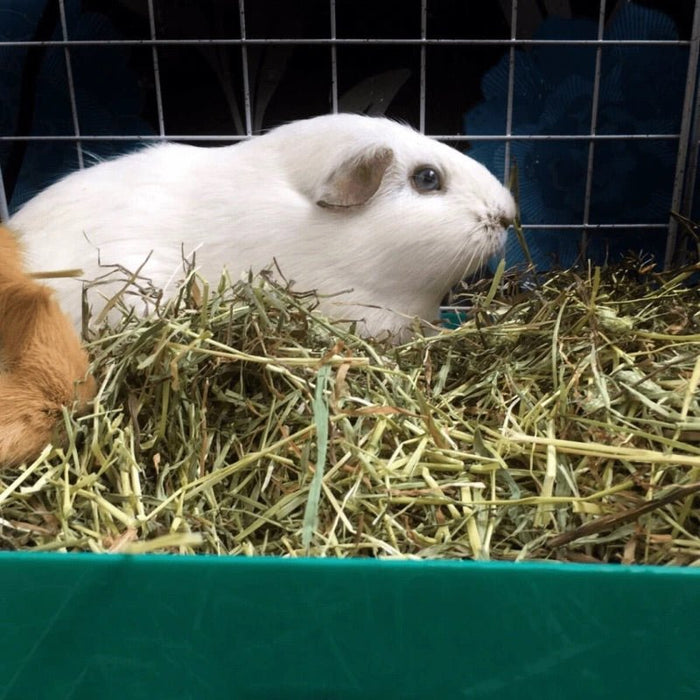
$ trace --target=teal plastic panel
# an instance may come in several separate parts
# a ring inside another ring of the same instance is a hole
[[[700,698],[700,570],[567,565],[452,562],[387,562],[360,560],[299,560],[158,556],[0,554],[0,698],[158,699],[163,698],[331,698],[668,698]]]

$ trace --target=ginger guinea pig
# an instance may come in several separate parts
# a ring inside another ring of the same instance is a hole
[[[35,458],[47,444],[56,438],[62,422],[62,408],[77,402],[81,408],[95,396],[95,381],[88,373],[88,358],[73,327],[58,305],[49,289],[30,278],[22,270],[18,245],[13,235],[7,228],[0,226],[0,467]]]
[[[290,123],[236,145],[209,149],[165,142],[70,174],[30,200],[11,218],[10,225],[20,233],[31,271],[83,268],[87,280],[106,274],[101,265],[118,265],[142,275],[167,292],[182,276],[182,255],[196,254],[198,273],[216,285],[224,266],[234,278],[249,270],[257,272],[275,263],[297,291],[351,292],[322,301],[321,308],[332,317],[358,320],[364,335],[401,332],[416,317],[435,322],[441,300],[450,287],[503,247],[505,230],[515,217],[515,204],[509,191],[481,164],[451,148],[388,119],[338,113]],[[78,326],[81,316],[81,282],[69,279],[52,281],[62,306]],[[111,292],[92,289],[89,298],[94,318]]]

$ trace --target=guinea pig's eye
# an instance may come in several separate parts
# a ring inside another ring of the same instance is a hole
[[[435,169],[428,166],[421,166],[414,171],[411,177],[412,184],[418,192],[430,192],[442,189],[442,183],[440,173]]]

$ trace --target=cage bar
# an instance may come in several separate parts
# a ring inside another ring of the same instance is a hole
[[[0,41],[0,46],[9,47],[26,47],[47,46],[52,47],[113,46],[186,46],[209,45],[235,46],[270,45],[301,45],[306,46],[341,45],[360,46],[364,45],[437,46],[518,46],[526,47],[541,46],[690,46],[690,40],[609,39],[570,40],[564,39],[456,39],[406,38],[402,39],[384,38],[247,38],[236,39],[215,38],[211,39],[127,39],[103,40],[63,40],[29,41],[25,40],[11,41]]]
[[[519,134],[515,135],[493,134],[470,135],[448,134],[427,134],[432,138],[442,141],[453,142],[500,141],[588,141],[641,140],[679,140],[680,134],[676,133],[653,133],[651,134],[585,134],[581,135],[567,134]],[[165,137],[152,134],[131,135],[117,134],[104,135],[94,134],[82,134],[78,136],[68,134],[64,135],[46,135],[0,136],[0,142],[7,141],[77,141],[118,141],[122,140],[135,141],[159,141]],[[245,139],[249,136],[238,134],[183,134],[179,135],[169,134],[167,138],[173,140],[200,141],[235,141]]]
[[[512,137],[513,104],[514,96],[515,64],[515,45],[511,44],[509,51],[508,86],[506,117],[506,137]],[[510,174],[511,148],[511,141],[506,139],[505,144],[504,168],[503,181],[505,185],[509,182]],[[511,11],[511,41],[515,41],[517,36],[518,0],[512,0]]]
[[[419,131],[425,134],[426,126],[426,93],[427,45],[421,45],[420,58],[419,117]],[[421,0],[421,39],[425,40],[427,37],[427,0]]]
[[[331,44],[331,91],[332,113],[338,113],[338,76],[337,53],[337,43]],[[337,32],[336,23],[336,4],[335,0],[330,0],[330,29],[331,39],[335,41]]]
[[[602,46],[598,46],[596,50],[595,67],[592,100],[590,134],[592,138],[596,135],[600,89],[602,58]],[[595,145],[595,140],[591,138],[589,142],[585,186],[583,220],[584,226],[589,223],[591,197],[593,176]],[[606,1],[601,0],[599,7],[598,30],[598,39],[602,41],[604,33]],[[580,247],[582,259],[586,257],[587,241],[586,228],[581,235]]]
[[[59,0],[60,18],[62,34],[66,43],[64,45],[64,54],[68,89],[73,127],[76,138],[76,145],[77,157],[79,168],[84,168],[84,162],[80,134],[80,130],[74,84],[71,58],[70,53],[70,45],[67,40],[68,35],[64,0]]]
[[[252,123],[251,100],[249,77],[249,72],[246,35],[245,0],[239,0],[239,14],[241,38],[241,50],[242,72],[244,99],[245,125],[245,130],[246,136],[252,136]]]
[[[694,118],[689,141],[689,148],[687,161],[686,178],[685,176],[686,183],[681,208],[681,213],[687,217],[691,217],[694,197],[696,190],[696,186],[697,172],[700,165],[698,161],[700,157],[700,72],[696,79],[696,91],[694,111]]]
[[[676,251],[677,243],[678,223],[672,212],[679,212],[682,203],[691,134],[691,128],[693,113],[694,95],[698,87],[698,64],[700,56],[700,0],[696,0],[691,38],[686,81],[686,87],[683,104],[680,134],[673,193],[671,204],[671,213],[664,264],[667,269],[672,265]],[[695,149],[697,155],[697,143]],[[694,169],[692,175],[694,180]]]
[[[159,134],[162,138],[165,134],[164,115],[158,55],[158,48],[155,43],[152,47],[152,56],[154,76],[154,81],[156,102],[158,125]],[[156,41],[155,11],[154,11],[153,0],[148,0],[148,5],[149,27],[152,40]]]

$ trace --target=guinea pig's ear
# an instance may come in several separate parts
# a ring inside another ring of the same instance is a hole
[[[386,171],[393,159],[394,155],[392,149],[385,147],[365,152],[346,161],[337,168],[323,185],[317,201],[318,206],[330,208],[342,208],[358,206],[366,203],[375,193],[379,187]]]

